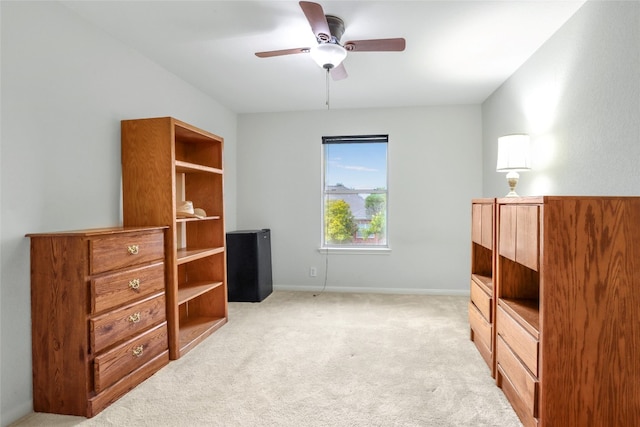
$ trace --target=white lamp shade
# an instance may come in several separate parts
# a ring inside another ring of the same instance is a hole
[[[497,171],[522,171],[531,169],[530,158],[530,140],[529,135],[523,134],[504,135],[498,139],[498,144]]]
[[[332,43],[322,43],[314,46],[310,49],[310,54],[313,60],[321,67],[327,69],[331,69],[336,67],[347,57],[347,52],[343,47],[338,44]]]

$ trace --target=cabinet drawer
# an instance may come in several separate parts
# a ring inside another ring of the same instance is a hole
[[[491,307],[491,298],[482,288],[482,287],[473,280],[471,280],[471,300],[478,309],[482,314],[486,320],[490,323],[492,322]]]
[[[500,335],[497,339],[497,363],[508,379],[527,410],[528,414],[536,418],[538,417],[538,398],[539,382],[519,360],[516,356],[506,344]]]
[[[90,245],[89,250],[90,268],[91,274],[95,274],[145,263],[160,260],[164,258],[164,235],[162,230],[154,230],[154,231],[138,233],[128,233],[106,236],[90,240]]]
[[[116,382],[120,379],[142,366],[164,351],[168,350],[167,331],[167,327],[165,322],[142,334],[95,358],[94,363],[94,372],[95,392],[99,393]]]
[[[538,376],[538,356],[539,342],[521,326],[498,305],[496,322],[497,334],[503,338],[505,342],[524,363],[534,375]]]
[[[482,343],[490,350],[492,349],[491,343],[492,327],[485,319],[477,308],[471,303],[469,303],[469,319],[471,330],[472,328],[474,332],[474,336],[479,338]]]
[[[165,284],[165,275],[164,263],[158,263],[141,267],[130,269],[126,271],[95,278],[91,279],[91,312],[95,313],[121,305],[143,296],[164,290]]]
[[[139,333],[149,327],[160,322],[165,321],[166,316],[165,311],[165,300],[164,293],[160,293],[139,302],[119,308],[105,314],[90,319],[90,340],[92,352],[96,353],[105,348],[122,340]]]

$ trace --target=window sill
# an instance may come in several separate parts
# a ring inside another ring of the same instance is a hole
[[[329,247],[322,247],[317,249],[319,253],[326,254],[333,254],[356,255],[387,255],[391,253],[391,249],[387,247],[374,247],[370,248],[362,247],[347,247],[343,248]]]

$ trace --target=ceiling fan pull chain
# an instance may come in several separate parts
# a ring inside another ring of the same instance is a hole
[[[331,109],[330,108],[330,86],[329,88],[330,82],[329,76],[330,72],[330,70],[328,67],[326,70],[326,102],[327,110]]]

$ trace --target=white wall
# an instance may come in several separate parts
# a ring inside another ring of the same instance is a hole
[[[238,226],[242,229],[270,228],[272,232],[272,251],[274,286],[283,289],[319,290],[324,284],[325,256],[319,253],[321,222],[321,137],[332,135],[389,134],[389,199],[388,228],[391,253],[386,255],[329,255],[327,285],[328,290],[427,293],[468,293],[470,217],[470,198],[481,196],[481,125],[480,106],[456,106],[388,109],[350,110],[240,115],[238,135]],[[318,267],[318,278],[309,278],[309,266]]]
[[[487,196],[503,196],[508,190],[504,174],[495,172],[497,137],[508,133],[523,132],[532,135],[533,171],[520,174],[519,195],[640,195],[640,28],[640,1],[589,1],[501,87],[482,105],[484,158],[483,194]]]
[[[1,351],[1,397],[0,424],[4,425],[31,411],[30,281],[29,274],[29,240],[26,233],[120,225],[120,120],[141,117],[173,116],[225,137],[227,227],[235,229],[235,159],[236,115],[158,66],[83,21],[58,2],[1,2],[1,149],[1,268],[0,285]]]

